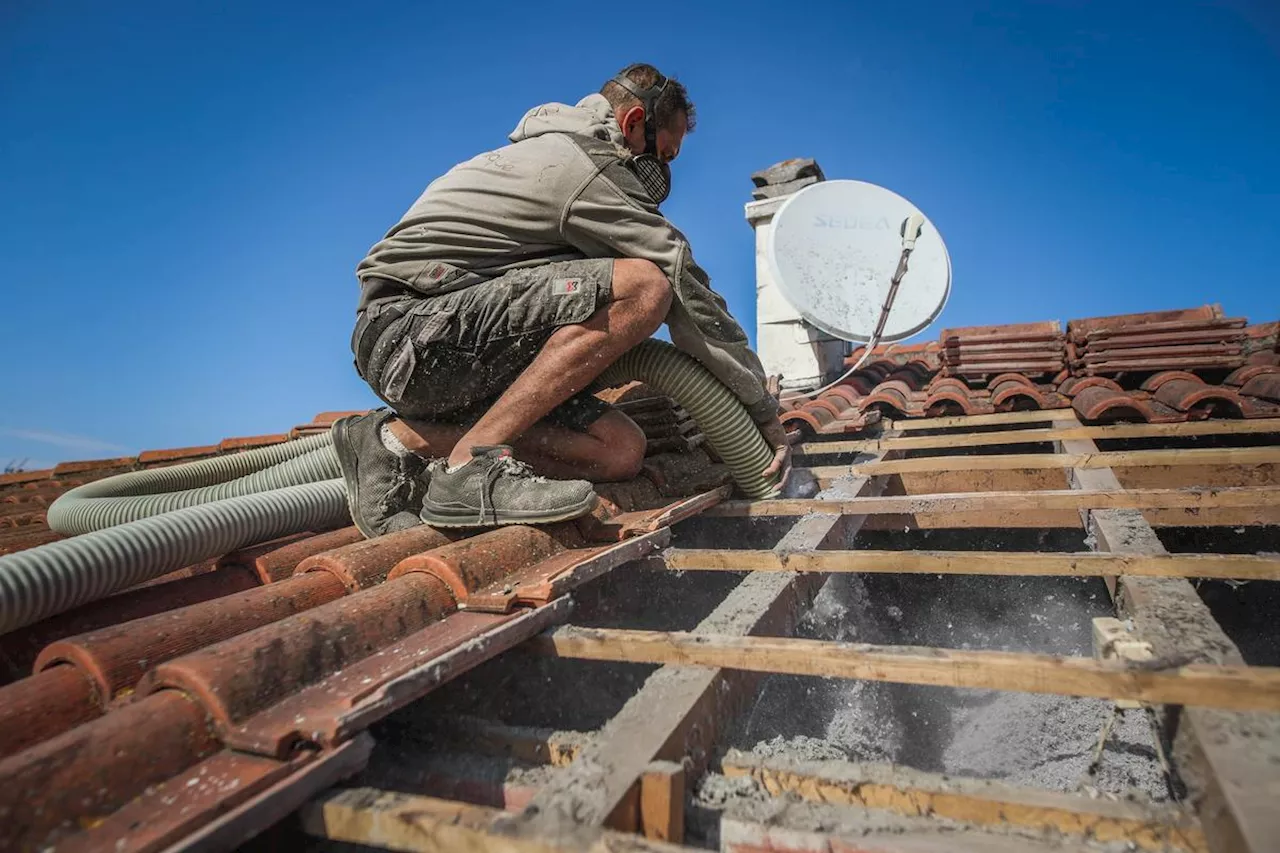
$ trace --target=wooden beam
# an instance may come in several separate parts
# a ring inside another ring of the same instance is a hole
[[[1173,734],[1174,762],[1189,790],[1210,847],[1216,853],[1256,853],[1273,848],[1280,835],[1280,809],[1275,808],[1280,791],[1280,715],[1230,713],[1206,708],[1188,708],[1166,715],[1166,726]],[[1120,577],[1117,590],[1120,609],[1133,620],[1138,638],[1151,644],[1156,656],[1237,665],[1244,662],[1240,652],[1219,626],[1191,584],[1184,580],[1135,577]],[[1117,554],[1161,555],[1168,552],[1141,514],[1132,510],[1098,510],[1085,514],[1097,550]],[[1112,469],[1071,471],[1071,486],[1084,489],[1112,489],[1120,485]],[[1097,448],[1090,438],[1062,442],[1063,452],[1088,454]]]
[[[990,781],[932,774],[898,766],[837,761],[798,761],[779,757],[765,759],[733,750],[721,761],[724,776],[752,778],[773,796],[797,797],[808,802],[857,806],[906,816],[953,820],[981,828],[1006,829],[1013,826],[1058,836],[1083,837],[1099,842],[1132,845],[1131,849],[1154,851],[1178,850],[1205,853],[1208,848],[1197,819],[1177,806],[1154,806],[1125,801],[1108,800]]]
[[[925,513],[913,515],[901,515],[881,514],[869,516],[864,529],[870,531],[888,531],[909,532],[919,530],[950,529],[978,529],[993,530],[1032,529],[1041,530],[1081,528],[1077,513],[1063,510],[1043,511],[1025,510],[1021,511],[942,513]],[[1189,510],[1170,510],[1164,512],[1192,512]]]
[[[666,761],[650,763],[640,779],[640,828],[646,838],[677,843],[684,842],[684,810],[686,786],[685,770],[682,763]]]
[[[626,791],[621,799],[606,817],[603,826],[609,829],[627,833],[637,833],[640,829],[640,784],[634,784]],[[530,804],[525,804],[526,809]]]
[[[951,493],[1019,491],[1064,490],[1070,488],[1065,469],[1014,469],[1009,470],[956,471],[942,470],[890,475],[888,493],[913,495]]]
[[[681,760],[686,753],[706,757],[720,719],[728,714],[736,692],[726,687],[735,677],[716,669],[662,668],[649,677],[643,686],[582,750],[571,766],[548,783],[516,820],[525,837],[553,836],[577,825],[601,826],[654,760]],[[740,634],[789,630],[803,601],[813,594],[816,581],[803,581],[793,574],[777,573],[747,577],[700,626]]]
[[[1266,667],[1194,665],[1179,667],[1172,662],[1155,661],[1139,666],[1121,662],[1025,653],[956,650],[906,646],[884,646],[777,637],[750,637],[670,632],[567,627],[552,630],[530,641],[536,650],[562,657],[619,662],[740,669],[759,672],[859,679],[900,683],[1000,690],[1250,710],[1280,711],[1280,668]]]
[[[1057,441],[1069,439],[1096,439],[1109,440],[1143,438],[1172,438],[1194,436],[1280,433],[1280,418],[1232,420],[1218,419],[1161,424],[1117,424],[1098,426],[1071,426],[989,432],[951,433],[935,435],[821,442],[809,441],[796,448],[800,456],[897,450],[901,451],[966,447],[1008,445]]]
[[[708,761],[722,727],[729,724],[758,684],[758,675],[711,668],[663,667],[648,678],[643,686],[606,725],[565,772],[552,779],[516,819],[517,830],[530,837],[553,835],[576,825],[599,826],[655,760],[685,762],[690,780],[698,777]],[[823,581],[819,576],[780,572],[748,576],[694,631],[738,636],[789,633]],[[778,547],[816,547],[831,536],[838,524],[856,532],[858,518],[819,516],[794,526]],[[846,485],[848,495],[879,494],[885,480],[864,478]]]
[[[1280,580],[1280,557],[1226,554],[1195,554],[1159,555],[1031,552],[872,550],[798,552],[787,554],[764,550],[670,549],[662,554],[668,569],[684,571],[785,571],[842,573],[939,574],[1019,576],[1103,577],[1124,574],[1136,576],[1252,580]]]
[[[367,788],[353,788],[334,792],[307,804],[298,812],[304,832],[318,838],[417,853],[557,853],[561,851],[590,851],[594,853],[674,853],[690,849],[632,835],[597,829],[541,839],[521,838],[505,833],[503,825],[510,816],[496,809],[444,800]]]
[[[1120,466],[1111,469],[1121,483],[1127,488],[1229,488],[1273,485],[1280,481],[1280,463],[1261,464],[1200,465]]]
[[[1100,489],[1114,490],[1123,488],[1111,467],[1091,468],[1073,466],[1068,471],[1068,483],[1072,489],[1082,493],[1090,492]],[[1142,514],[1131,509],[1092,507],[1080,509],[1080,516],[1086,530],[1093,530],[1099,522],[1103,522],[1112,527],[1128,525],[1149,529],[1149,525]],[[1099,453],[1096,443],[1090,438],[1072,438],[1055,442],[1055,449],[1060,455],[1090,457]],[[1079,420],[1073,412],[1063,414],[1061,419],[1054,425],[1069,428],[1080,425]],[[1109,594],[1114,602],[1117,591],[1118,577],[1114,575],[1103,578]],[[1147,556],[1159,556],[1165,554],[1162,546],[1156,551],[1147,552]],[[1096,533],[1093,548],[1097,550]],[[1150,538],[1156,539],[1153,531]]]
[[[1040,411],[1023,411],[996,413],[977,415],[964,415],[932,418],[898,419],[884,422],[886,429],[890,428],[903,432],[931,429],[965,429],[977,427],[1009,425],[1052,421],[1060,410],[1042,410]]]
[[[702,513],[703,517],[714,516],[737,517],[803,516],[813,514],[843,514],[858,515],[1022,511],[1140,508],[1189,508],[1207,510],[1228,507],[1280,507],[1280,485],[1252,488],[1212,489],[1070,490],[946,493],[871,497],[840,500],[788,499],[725,502]]]
[[[918,828],[905,828],[899,825],[908,818],[897,818],[886,828],[882,815],[878,824],[870,815],[846,807],[800,802],[793,803],[773,801],[767,815],[755,816],[743,809],[731,809],[722,815],[719,828],[720,853],[1097,853],[1099,847],[1091,842],[1033,838],[1027,833],[1012,833],[1007,830],[958,832],[940,831],[937,823],[917,818]]]
[[[1016,454],[928,457],[863,463],[850,466],[820,466],[807,469],[820,481],[851,473],[862,476],[872,476],[913,472],[1028,469],[1060,469],[1065,468],[1088,469],[1136,466],[1191,465],[1252,465],[1280,463],[1280,447],[1167,449],[1103,452],[1084,454]]]

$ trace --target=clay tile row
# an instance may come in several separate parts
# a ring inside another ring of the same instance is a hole
[[[1043,378],[1059,374],[1066,367],[1066,341],[1058,321],[944,329],[939,337],[940,357],[945,375],[981,380],[1000,373],[1015,373],[1028,377]]]
[[[1245,364],[1245,318],[1224,318],[1221,306],[1215,304],[1190,309],[1132,314],[1071,321],[1068,325],[1068,356],[1073,372],[1079,375],[1114,375],[1118,373],[1139,371],[1233,369]]]
[[[1073,320],[1065,332],[1057,321],[943,329],[938,340],[910,345],[877,345],[870,361],[813,400],[797,392],[782,392],[783,421],[809,435],[854,433],[871,423],[860,418],[877,412],[898,419],[1074,407],[1085,421],[1099,423],[1127,420],[1165,422],[1212,417],[1276,417],[1277,389],[1280,383],[1280,321],[1248,326],[1243,318],[1224,318],[1219,305],[1198,308]],[[858,346],[846,360],[847,366],[858,362],[865,350]]]
[[[10,842],[21,847],[160,849],[312,760],[339,755],[365,727],[438,684],[441,678],[411,675],[444,654],[467,644],[469,664],[451,664],[452,675],[499,653],[568,614],[555,603],[537,610],[511,610],[515,603],[543,604],[562,594],[582,565],[640,557],[662,543],[625,543],[625,537],[650,532],[706,505],[709,495],[638,513],[595,517],[543,528],[515,526],[469,535],[421,527],[367,541],[350,529],[285,538],[226,556],[200,574],[129,591],[3,638],[0,647],[10,661],[36,654],[28,675],[0,689],[0,818]],[[369,706],[362,699],[395,681],[395,697]]]

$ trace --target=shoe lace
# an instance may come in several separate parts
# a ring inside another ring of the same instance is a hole
[[[507,456],[500,459],[496,467],[500,466],[512,476],[529,480],[535,483],[543,484],[548,482],[547,478],[535,473],[528,464],[511,456]]]
[[[383,498],[381,508],[384,513],[389,513],[397,506],[412,503],[415,497],[415,493],[421,489],[422,485],[416,472],[409,469],[409,467],[402,463],[397,468],[392,484]]]
[[[486,473],[484,486],[481,490],[479,520],[484,523],[487,513],[493,517],[488,520],[496,524],[497,520],[496,508],[493,502],[493,490],[499,478],[504,474],[539,484],[548,483],[547,478],[536,474],[527,464],[510,456],[505,456],[496,460]]]

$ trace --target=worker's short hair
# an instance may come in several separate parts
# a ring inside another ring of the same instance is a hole
[[[677,116],[683,112],[687,118],[687,129],[690,133],[695,129],[696,111],[685,87],[673,77],[668,77],[668,84],[657,101],[654,112],[657,127],[669,129],[673,127]],[[641,105],[640,100],[612,79],[601,88],[601,93],[611,104],[616,115],[620,115],[632,107]],[[642,89],[652,86],[663,76],[656,67],[648,64],[636,64],[623,71],[630,80]]]

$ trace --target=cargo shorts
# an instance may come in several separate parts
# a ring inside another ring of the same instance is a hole
[[[357,370],[375,393],[403,417],[471,426],[534,359],[557,328],[583,322],[612,299],[613,259],[585,259],[545,264],[517,270],[461,290],[436,296],[415,294],[378,301],[359,313],[351,344]],[[558,405],[544,420],[583,432],[612,407],[585,390]]]

